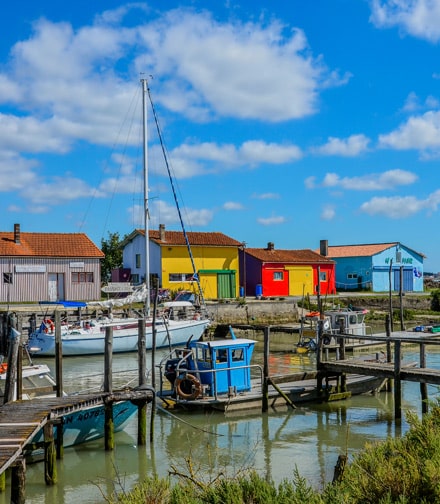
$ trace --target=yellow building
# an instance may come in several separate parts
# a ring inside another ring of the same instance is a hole
[[[166,231],[164,225],[160,225],[159,230],[149,230],[150,277],[158,277],[160,287],[175,292],[179,290],[197,290],[196,274],[199,280],[205,299],[236,298],[239,294],[239,269],[238,250],[242,243],[219,232],[187,232],[187,236],[190,247],[190,252],[182,231]],[[123,260],[124,268],[130,268],[133,283],[141,283],[145,277],[145,257],[144,230],[136,230],[123,241]]]

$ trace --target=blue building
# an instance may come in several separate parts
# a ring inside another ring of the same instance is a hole
[[[320,253],[336,262],[336,287],[337,291],[350,290],[370,290],[374,292],[386,292],[390,290],[399,292],[401,284],[403,291],[423,292],[423,261],[426,256],[398,242],[339,246],[328,246],[327,241],[322,239]]]

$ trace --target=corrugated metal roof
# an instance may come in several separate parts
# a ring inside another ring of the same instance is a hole
[[[58,257],[79,258],[99,258],[104,257],[103,252],[83,233],[39,233],[19,232],[20,243],[14,241],[14,232],[0,232],[0,256]]]
[[[219,232],[187,232],[189,243],[193,246],[230,247],[238,247],[242,245],[242,243]],[[159,244],[164,246],[168,245],[179,246],[185,246],[186,244],[184,236],[182,231],[174,231],[166,230],[162,231],[163,240],[161,237],[161,230],[149,230],[149,235],[150,239]],[[128,241],[134,238],[138,234],[144,236],[145,232],[142,230],[135,230],[127,239]]]
[[[284,263],[282,264],[291,263],[303,264],[307,263],[311,264],[322,263],[326,263],[330,264],[334,262],[330,259],[323,256],[309,249],[297,250],[266,249],[256,248],[246,248],[246,253],[258,259],[263,262]]]

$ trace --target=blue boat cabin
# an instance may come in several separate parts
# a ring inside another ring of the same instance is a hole
[[[251,389],[251,379],[250,364],[255,344],[255,340],[245,339],[229,339],[217,341],[201,341],[191,342],[189,346],[193,351],[193,359],[191,359],[190,367],[195,371],[199,372],[200,379],[202,386],[206,386],[206,393],[211,396],[218,394],[230,393],[232,389],[235,392],[247,391]]]

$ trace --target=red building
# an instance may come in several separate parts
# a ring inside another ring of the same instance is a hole
[[[335,262],[309,249],[301,250],[275,250],[274,245],[271,241],[265,249],[251,248],[240,250],[240,284],[245,288],[244,295],[262,297],[316,295],[319,287],[321,295],[336,294],[335,281]]]

